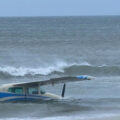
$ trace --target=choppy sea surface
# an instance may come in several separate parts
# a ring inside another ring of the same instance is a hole
[[[96,77],[94,80],[89,81],[85,81],[74,83],[68,83],[66,92],[64,100],[56,101],[51,100],[49,101],[42,101],[39,103],[0,103],[0,120],[66,120],[120,120],[120,16],[102,16],[100,17],[30,17],[6,18],[0,18],[0,84],[19,82],[24,82],[40,80],[52,78],[54,77],[69,76],[88,75]],[[44,89],[47,91],[55,93],[59,95],[61,94],[62,85],[57,85],[53,87],[51,86],[46,86]]]

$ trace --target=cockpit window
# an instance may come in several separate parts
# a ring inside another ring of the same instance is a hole
[[[39,94],[38,87],[31,87],[27,88],[27,93],[30,94]],[[40,88],[40,94],[45,94],[45,93],[44,89]]]
[[[45,94],[46,93],[44,89],[42,88],[40,88],[40,94]]]
[[[12,87],[14,88],[10,88],[9,87],[8,92],[19,94],[23,94],[23,88],[21,87]]]
[[[36,87],[32,87],[28,88],[28,94],[38,94],[38,88]]]

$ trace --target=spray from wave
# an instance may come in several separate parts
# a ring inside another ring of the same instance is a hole
[[[34,75],[32,76],[37,75],[48,75],[54,72],[57,72],[64,73],[64,71],[65,69],[73,66],[84,65],[88,66],[89,64],[86,62],[80,64],[76,63],[70,63],[62,62],[58,62],[55,64],[50,66],[44,67],[35,68],[25,67],[16,67],[8,66],[0,67],[0,74],[2,75],[17,76]]]
[[[62,62],[58,62],[51,65],[45,66],[41,66],[36,68],[30,67],[20,67],[6,66],[0,67],[0,77],[15,77],[34,76],[38,75],[38,76],[55,75],[79,75],[84,74],[82,75],[99,76],[119,76],[120,70],[120,66],[110,66],[104,65],[98,66],[92,65],[86,62],[78,63],[74,63],[76,62],[70,63],[64,62],[60,61]]]

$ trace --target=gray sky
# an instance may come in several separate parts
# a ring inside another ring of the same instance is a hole
[[[91,15],[120,15],[120,0],[0,0],[0,16],[77,16],[84,15],[82,16]]]

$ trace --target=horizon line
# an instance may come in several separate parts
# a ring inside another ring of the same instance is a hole
[[[42,15],[44,16],[40,15],[42,16],[37,15],[29,16],[30,15],[26,16],[21,16],[23,15],[18,16],[14,15],[16,16],[0,16],[1,17],[99,17],[112,16],[120,16],[120,15]]]

